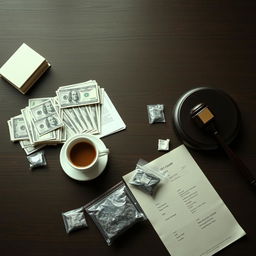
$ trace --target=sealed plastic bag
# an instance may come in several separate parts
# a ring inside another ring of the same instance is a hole
[[[31,170],[38,167],[46,166],[47,164],[44,154],[44,151],[40,151],[36,152],[32,154],[27,156],[28,162],[29,160],[29,164],[30,170]]]
[[[72,210],[62,213],[62,217],[64,222],[65,228],[67,233],[69,233],[73,231],[87,227],[87,223],[85,218],[84,209],[85,208],[81,207],[80,208]]]
[[[142,159],[140,159],[137,164],[135,169],[135,173],[129,182],[129,183],[133,185],[139,189],[151,195],[154,195],[158,187],[168,181],[167,177],[164,176],[160,171],[155,168],[148,167],[146,161]]]
[[[99,229],[106,241],[108,245],[111,245],[114,239],[124,232],[136,223],[145,220],[146,218],[143,212],[137,202],[123,182],[120,182],[115,186],[101,196],[85,206],[86,211],[91,217]]]
[[[162,104],[156,104],[154,105],[147,105],[148,119],[150,124],[157,123],[163,123],[167,121],[165,121],[164,110],[164,105]]]

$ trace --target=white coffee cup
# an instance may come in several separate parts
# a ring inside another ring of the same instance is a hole
[[[86,171],[92,169],[96,164],[100,157],[104,155],[109,154],[109,150],[110,149],[106,148],[103,149],[99,147],[100,143],[99,144],[100,139],[92,135],[80,134],[81,135],[76,135],[72,137],[66,141],[64,146],[65,146],[64,154],[67,162],[72,168],[78,171]]]

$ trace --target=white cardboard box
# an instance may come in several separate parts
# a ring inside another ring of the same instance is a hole
[[[24,94],[28,91],[31,87],[50,66],[46,59],[24,43],[23,43],[9,59],[5,63],[0,69],[0,75],[17,89]]]

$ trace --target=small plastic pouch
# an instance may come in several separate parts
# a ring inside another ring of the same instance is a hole
[[[150,124],[157,123],[163,123],[167,121],[165,121],[164,110],[164,105],[162,104],[156,104],[154,105],[147,105],[148,119]]]
[[[98,198],[94,200],[85,206],[85,210],[91,217],[99,229],[106,241],[108,245],[111,245],[114,240],[120,235],[136,223],[142,221],[146,219],[145,215],[135,199],[129,190],[124,183],[125,182],[120,182]]]
[[[144,192],[145,192],[151,195],[154,195],[156,191],[159,186],[164,184],[164,183],[168,182],[168,180],[160,171],[155,168],[153,168],[146,166],[147,162],[145,160],[141,159],[140,159],[137,164],[135,169],[135,173],[134,175],[129,182],[129,183],[133,185]]]
[[[64,222],[65,228],[67,233],[69,233],[76,230],[84,228],[88,226],[85,218],[84,209],[85,208],[81,207],[80,208],[72,210],[62,213],[62,217]]]
[[[31,170],[38,167],[46,166],[47,164],[44,154],[44,151],[40,151],[36,152],[32,154],[27,156],[27,158],[29,162],[30,165],[29,166]]]
[[[158,142],[158,151],[168,151],[169,149],[170,139],[164,139],[166,140],[162,139],[159,139]]]

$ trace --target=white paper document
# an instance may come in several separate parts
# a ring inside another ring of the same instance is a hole
[[[102,125],[101,132],[98,136],[97,134],[96,136],[101,138],[106,136],[117,132],[122,130],[126,128],[126,126],[116,109],[106,92],[107,91],[104,91],[102,111]]]
[[[158,188],[154,196],[149,195],[129,184],[130,179],[134,176],[134,171],[124,176],[123,178],[144,211],[152,225],[169,252],[173,256],[205,256],[212,255],[246,234],[240,226],[208,180],[183,144],[170,152],[156,159],[147,165],[157,168],[162,172],[166,174],[168,178],[168,182]]]

